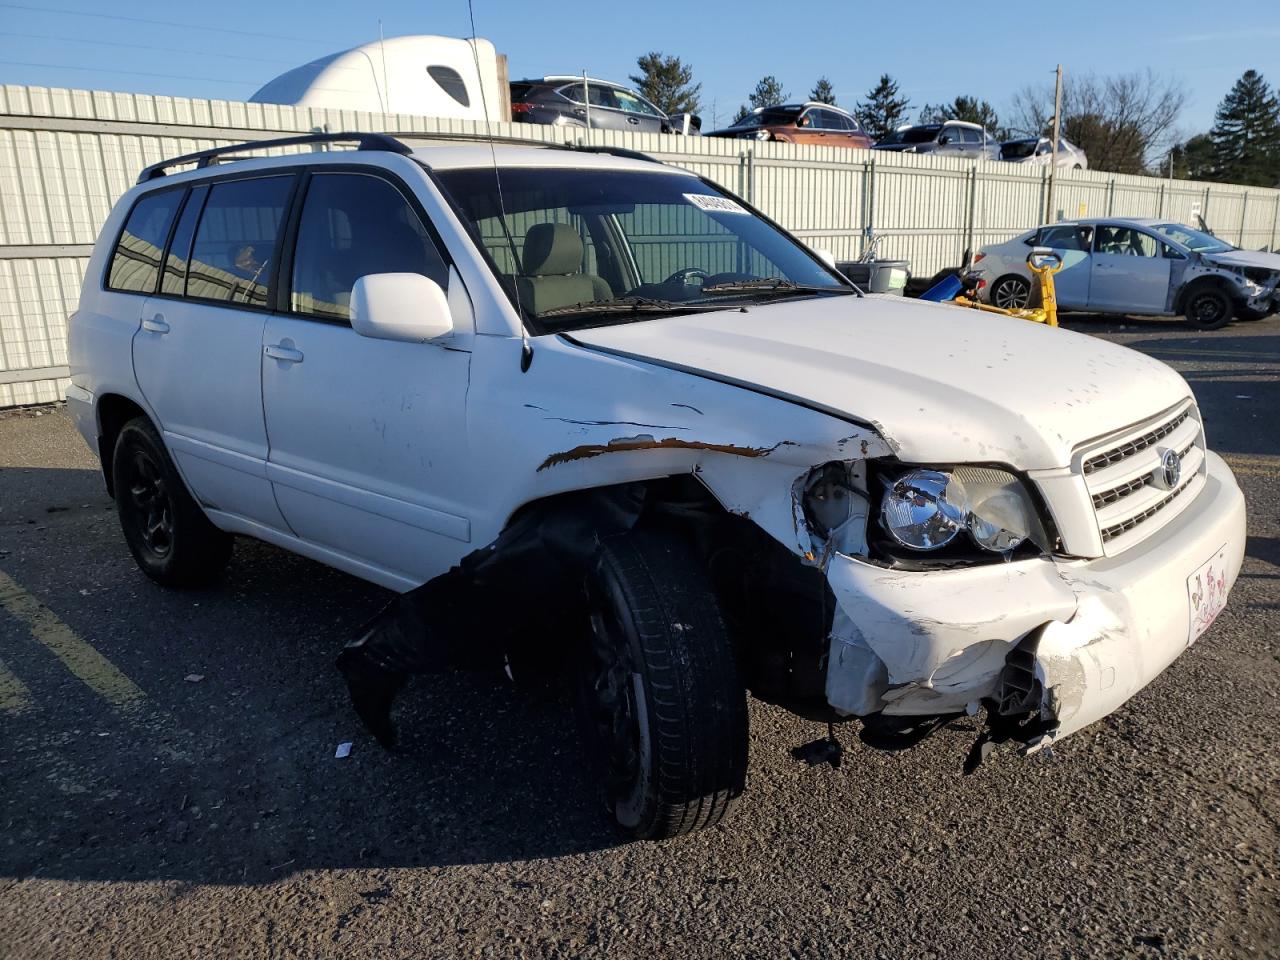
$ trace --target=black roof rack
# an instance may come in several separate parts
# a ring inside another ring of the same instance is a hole
[[[642,152],[619,147],[586,144],[569,141],[562,142],[543,140],[538,138],[477,133],[439,131],[435,132],[405,131],[387,134],[387,136],[406,139],[437,140],[487,143],[491,141],[495,143],[517,144],[554,149],[603,154],[661,164],[665,162]]]
[[[602,154],[656,163],[664,161],[641,152],[619,147],[542,140],[536,138],[460,132],[421,132],[405,131],[396,133],[343,132],[339,133],[313,133],[284,138],[248,142],[213,148],[165,160],[146,167],[137,178],[139,184],[165,176],[168,168],[194,163],[199,170],[208,167],[220,157],[255,150],[298,145],[343,142],[354,142],[359,150],[386,151],[408,156],[412,151],[400,138],[409,139],[478,142],[514,143],[553,149]]]
[[[198,170],[207,167],[221,156],[245,151],[298,145],[343,142],[355,142],[359,150],[387,151],[405,155],[411,153],[410,148],[388,134],[360,132],[343,132],[339,133],[313,133],[277,139],[248,142],[213,148],[169,159],[146,167],[140,174],[137,180],[139,184],[164,176],[167,169],[184,164],[195,163]]]

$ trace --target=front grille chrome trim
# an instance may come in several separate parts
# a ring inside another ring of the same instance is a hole
[[[1207,468],[1202,427],[1195,403],[1189,398],[1178,406],[1146,419],[1077,451],[1074,470],[1082,479],[1094,513],[1104,555],[1115,556],[1149,536],[1183,510],[1194,498],[1194,492],[1203,486],[1203,476]],[[1161,458],[1171,449],[1176,451],[1184,469],[1177,483],[1169,490],[1160,479]]]

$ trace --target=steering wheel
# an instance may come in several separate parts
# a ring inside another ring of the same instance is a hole
[[[708,276],[708,272],[699,268],[689,267],[674,272],[663,281],[663,285],[678,283],[686,286],[690,283],[691,278],[696,278],[701,282],[705,282]]]

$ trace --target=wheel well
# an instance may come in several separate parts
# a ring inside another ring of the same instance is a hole
[[[1207,286],[1218,287],[1229,299],[1233,299],[1231,289],[1225,278],[1214,275],[1205,275],[1194,279],[1184,284],[1177,294],[1173,307],[1173,313],[1181,313],[1185,307],[1187,298],[1194,292]]]
[[[99,456],[108,494],[114,496],[113,471],[113,458],[116,442],[121,430],[126,423],[139,416],[147,417],[146,413],[138,404],[126,397],[115,394],[108,394],[99,398],[97,409],[97,415],[99,430]]]
[[[659,528],[678,533],[705,565],[736,648],[747,684],[756,696],[815,718],[827,719],[824,661],[835,603],[822,570],[808,566],[749,519],[729,512],[697,477],[688,474],[560,494],[524,505],[512,518],[509,530],[531,514],[556,512],[577,522],[592,516],[601,519],[571,532],[577,542],[574,575],[565,584],[577,592],[602,532],[618,528],[609,518],[616,515],[610,505],[632,504],[625,529]],[[537,572],[516,568],[510,573],[521,581]],[[532,562],[544,567],[543,553],[530,553]],[[556,606],[562,610],[571,600],[567,593]]]

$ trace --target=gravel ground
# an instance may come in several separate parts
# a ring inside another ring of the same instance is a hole
[[[241,541],[225,584],[196,592],[166,592],[143,579],[129,558],[91,456],[60,408],[0,414],[0,570],[48,606],[73,639],[0,611],[0,660],[23,687],[0,690],[12,709],[0,713],[0,956],[19,958],[331,957],[814,956],[913,958],[1280,957],[1280,639],[1280,318],[1199,335],[1171,322],[1068,323],[1171,361],[1195,387],[1213,446],[1232,461],[1250,503],[1248,559],[1229,606],[1210,633],[1121,711],[1036,760],[1000,753],[969,778],[959,772],[977,722],[959,721],[910,752],[876,753],[845,732],[846,762],[840,770],[802,768],[787,751],[820,733],[815,725],[753,702],[749,792],[731,820],[717,829],[666,844],[620,843],[601,809],[559,684],[520,688],[497,678],[462,676],[415,681],[400,710],[405,750],[389,757],[359,730],[331,661],[342,639],[386,597],[381,590],[264,545]],[[77,658],[78,636],[142,689],[146,698],[114,707],[70,670],[107,689],[111,669]],[[353,741],[351,757],[334,759],[336,744]]]

